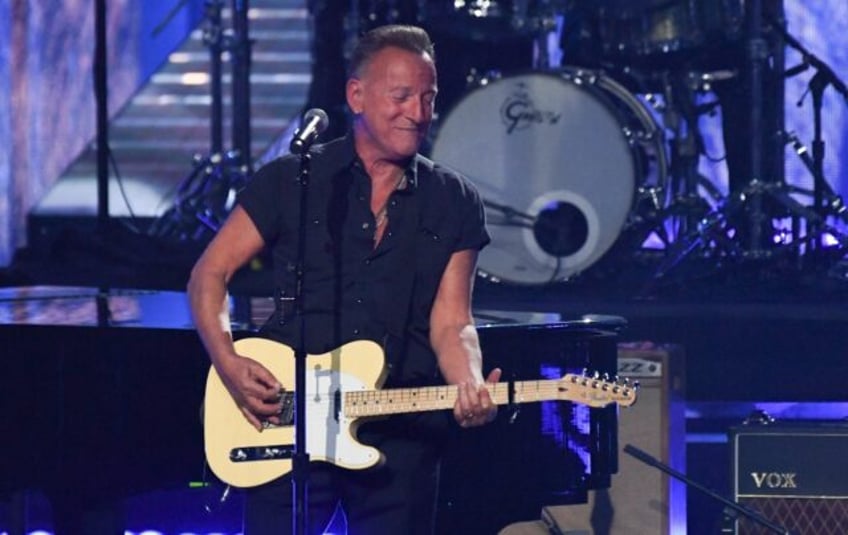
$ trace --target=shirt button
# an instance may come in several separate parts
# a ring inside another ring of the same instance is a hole
[[[367,222],[363,222],[365,223],[362,223],[362,228],[363,230],[367,230],[370,226],[371,225]]]
[[[370,265],[371,261],[370,259],[365,259],[364,262],[366,265]]]
[[[354,335],[358,335],[360,334],[360,330],[358,329],[353,329],[353,333]]]
[[[316,218],[316,219],[313,220],[313,224],[318,225],[320,224],[320,220]]]
[[[363,302],[363,298],[359,297],[355,299],[355,302],[358,304],[362,304]]]

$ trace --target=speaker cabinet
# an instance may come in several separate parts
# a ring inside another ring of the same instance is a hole
[[[848,456],[844,455],[848,447],[848,421],[785,421],[770,424],[741,426],[731,429],[730,434],[734,496],[741,504],[757,512],[771,522],[796,535],[843,535],[848,532]],[[749,519],[741,518],[735,523],[735,534],[740,535],[765,535],[773,532]]]
[[[590,492],[587,504],[547,507],[545,511],[558,528],[565,530],[588,530],[595,535],[668,535],[686,532],[686,492],[684,484],[624,453],[622,448],[627,444],[632,444],[678,471],[685,472],[685,414],[684,397],[685,357],[682,347],[671,345],[658,346],[619,344],[618,363],[619,376],[640,382],[641,386],[636,405],[619,411],[619,472],[613,476],[610,488]]]

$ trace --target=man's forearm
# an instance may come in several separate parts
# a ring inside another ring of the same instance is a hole
[[[225,281],[209,274],[197,273],[192,273],[188,288],[189,302],[196,329],[212,362],[217,365],[234,352],[233,351],[228,299]]]
[[[482,368],[482,358],[477,331],[473,324],[469,323],[462,325],[454,325],[442,327],[431,334],[431,342],[436,353],[441,372],[446,382],[450,384],[470,383],[479,385],[483,383]]]

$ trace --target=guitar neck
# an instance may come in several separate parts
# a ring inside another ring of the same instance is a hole
[[[457,388],[454,384],[445,386],[345,392],[345,415],[349,417],[361,417],[433,411],[453,408],[457,398]],[[486,385],[493,402],[498,405],[504,405],[509,403],[510,384],[513,389],[513,403],[539,402],[561,398],[558,380],[536,380],[509,383],[505,382]]]

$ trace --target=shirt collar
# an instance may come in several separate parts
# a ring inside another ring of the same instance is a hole
[[[367,176],[364,166],[355,149],[353,131],[349,131],[340,141],[338,157],[334,159],[338,167],[337,166],[336,173],[345,170],[351,171],[355,166],[359,168],[359,171]],[[413,192],[418,188],[418,170],[420,162],[422,158],[421,154],[416,154],[409,162],[404,170],[406,177],[406,187],[400,191]]]

